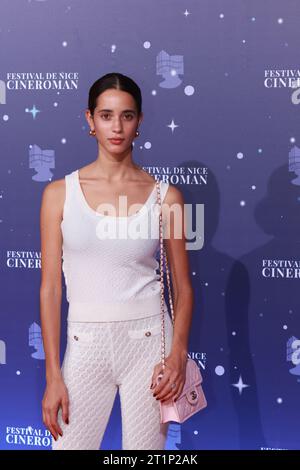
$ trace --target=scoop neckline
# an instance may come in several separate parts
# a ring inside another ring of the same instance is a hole
[[[156,189],[157,181],[156,180],[153,188],[147,199],[140,209],[132,215],[128,216],[116,216],[106,215],[96,211],[91,207],[88,203],[81,187],[79,176],[79,169],[74,171],[74,173],[79,195],[82,202],[84,206],[90,214],[99,217],[116,220],[129,220],[135,217],[140,216],[144,214]]]

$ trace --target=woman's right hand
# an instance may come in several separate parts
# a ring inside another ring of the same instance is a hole
[[[63,421],[67,424],[69,424],[69,403],[68,392],[64,382],[62,378],[61,378],[48,382],[46,388],[42,402],[42,407],[43,419],[44,425],[48,428],[52,435],[55,440],[59,439],[58,438],[58,434],[62,436],[63,434],[62,430],[58,423],[57,419],[58,413],[60,406],[62,409],[62,415]]]

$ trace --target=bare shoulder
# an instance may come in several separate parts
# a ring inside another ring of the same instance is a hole
[[[152,185],[152,187],[154,183],[155,185],[156,180],[149,172],[145,170],[141,167],[139,167],[138,170],[138,176],[141,176],[140,182]]]
[[[164,203],[170,206],[173,204],[182,204],[184,203],[184,199],[182,193],[182,191],[180,190],[175,186],[169,183],[169,186],[165,196]]]
[[[66,179],[62,178],[61,179],[55,180],[48,183],[45,187],[43,193],[47,198],[55,199],[59,200],[64,194],[65,190],[65,180]]]
[[[65,197],[65,178],[60,178],[62,179],[55,180],[48,183],[45,187],[43,191],[42,200],[42,206],[47,208],[53,212],[54,211],[58,213],[62,213]]]

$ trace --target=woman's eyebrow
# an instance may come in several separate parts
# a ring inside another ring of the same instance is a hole
[[[107,109],[102,109],[97,112],[113,112],[113,110]],[[126,109],[121,112],[131,112],[135,114],[135,111],[131,109]]]

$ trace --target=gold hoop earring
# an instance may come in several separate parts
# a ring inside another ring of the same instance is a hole
[[[95,136],[96,134],[95,130],[90,130],[89,133],[90,136]]]
[[[136,137],[140,135],[138,134],[140,134],[138,130],[137,130],[135,136],[136,134]]]

